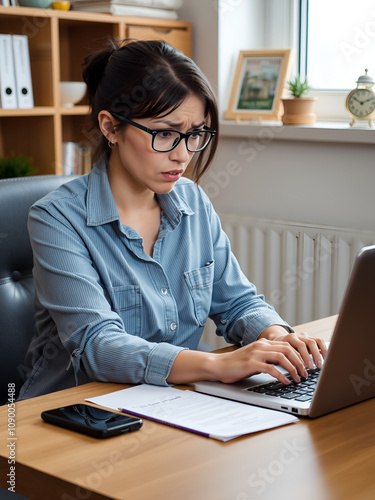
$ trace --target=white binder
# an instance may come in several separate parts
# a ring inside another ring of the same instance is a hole
[[[19,108],[33,108],[34,106],[32,84],[29,52],[28,39],[26,35],[12,35],[13,49],[13,53],[15,72],[16,84],[17,102]]]
[[[11,35],[7,34],[0,34],[0,106],[4,109],[12,109],[17,108],[16,86],[15,81],[15,76],[13,59],[12,40]]]

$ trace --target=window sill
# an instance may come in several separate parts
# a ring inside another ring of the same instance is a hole
[[[350,127],[348,121],[344,122],[317,122],[313,125],[284,125],[280,122],[261,121],[250,121],[238,123],[234,121],[224,120],[220,122],[220,137],[232,137],[252,139],[260,139],[264,142],[272,140],[309,141],[322,142],[352,143],[365,144],[374,144],[375,140],[375,127],[371,128],[363,125]]]

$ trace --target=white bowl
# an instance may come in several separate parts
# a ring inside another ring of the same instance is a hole
[[[61,106],[67,107],[71,107],[75,104],[82,100],[86,92],[86,84],[83,82],[75,82],[69,81],[71,82],[60,82],[60,96]]]

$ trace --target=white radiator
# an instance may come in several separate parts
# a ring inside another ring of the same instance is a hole
[[[375,243],[375,231],[359,231],[342,228],[328,227],[285,221],[271,220],[225,214],[220,214],[223,227],[231,242],[232,250],[239,262],[244,273],[257,287],[258,293],[264,294],[266,301],[272,305],[289,324],[296,325],[334,314],[338,312],[355,258],[362,247]],[[210,320],[206,326],[203,337],[204,342],[214,348],[222,347],[226,343],[215,334],[215,325]]]

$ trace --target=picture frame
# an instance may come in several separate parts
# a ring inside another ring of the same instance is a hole
[[[281,119],[282,111],[282,98],[284,90],[284,82],[290,78],[292,59],[292,49],[265,49],[263,50],[244,50],[240,51],[237,63],[227,111],[223,114],[225,119],[238,121],[245,120],[264,120],[277,121]]]

